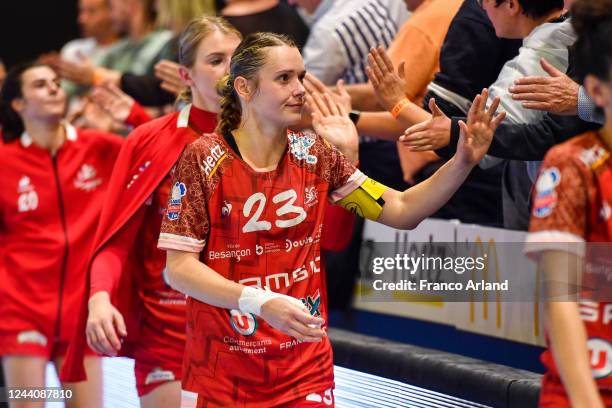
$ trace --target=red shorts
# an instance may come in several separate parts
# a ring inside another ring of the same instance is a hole
[[[44,333],[40,330],[32,329],[21,330],[17,332],[4,331],[0,332],[0,357],[5,356],[25,356],[42,357],[50,361],[54,360],[60,357],[64,357],[67,351],[69,345],[69,341],[53,341],[53,334]],[[85,356],[95,356],[99,355],[88,347],[85,348]]]
[[[138,396],[144,396],[165,383],[175,381],[181,381],[182,375],[182,365],[185,343],[185,319],[166,319],[160,320],[157,316],[153,317],[149,310],[145,309],[141,321],[142,326],[139,335],[138,345],[133,354],[135,362],[135,373]],[[173,306],[169,308],[161,304],[158,311],[178,313],[185,316],[185,308]]]
[[[558,379],[554,378],[548,373],[543,377],[539,403],[539,408],[571,408],[570,402],[563,385]],[[604,403],[604,406],[608,407],[612,407],[612,391],[604,390],[600,390],[600,394]]]
[[[271,408],[335,408],[335,401],[332,388],[318,393],[312,393],[285,404],[277,405]],[[199,397],[195,408],[221,408],[221,407],[210,404]]]

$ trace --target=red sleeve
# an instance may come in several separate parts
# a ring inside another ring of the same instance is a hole
[[[144,206],[139,209],[121,229],[104,247],[96,256],[92,262],[91,273],[90,296],[101,291],[106,291],[112,296],[115,292],[121,276],[121,273],[126,262],[129,252],[132,247],[144,218],[145,210]]]
[[[151,116],[150,116],[138,102],[134,101],[134,103],[127,118],[125,120],[125,125],[131,126],[135,128],[139,126],[152,120]]]

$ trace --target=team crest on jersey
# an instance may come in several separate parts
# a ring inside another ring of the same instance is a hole
[[[221,210],[221,217],[224,218],[228,217],[231,213],[232,209],[232,204],[225,200]]]
[[[18,212],[24,212],[31,211],[37,209],[39,201],[37,193],[35,189],[34,185],[32,185],[31,180],[28,176],[24,175],[21,178],[18,183],[17,193],[19,194],[17,202]]]
[[[305,187],[304,205],[308,206],[313,205],[317,203],[318,193],[315,187],[311,185],[311,187]]]
[[[559,184],[561,180],[561,175],[559,170],[555,166],[542,171],[536,183],[536,195],[534,199],[533,214],[535,217],[542,218],[551,214],[558,201],[558,196],[555,189]]]
[[[249,336],[253,335],[256,331],[258,325],[256,316],[250,313],[243,313],[237,309],[229,310],[230,323],[233,329],[238,333],[245,336]]]
[[[79,189],[89,192],[95,190],[102,182],[102,178],[96,178],[97,172],[95,168],[91,165],[87,164],[83,164],[77,175],[74,180],[74,186]]]
[[[288,135],[290,151],[298,160],[305,160],[309,164],[317,164],[317,157],[310,154],[310,148],[314,145],[316,140],[314,135],[301,135],[294,133],[289,133]]]
[[[178,219],[180,214],[182,203],[182,198],[186,193],[187,190],[185,184],[181,182],[175,182],[172,188],[171,195],[167,209],[167,216],[169,220],[173,221]]]
[[[591,369],[594,379],[600,379],[608,377],[612,372],[612,345],[604,339],[600,338],[591,338],[587,341],[587,345],[589,352]]]
[[[309,294],[306,298],[302,298],[301,301],[308,309],[311,315],[315,317],[320,317],[321,313],[319,309],[321,304],[320,290],[319,292],[318,288],[314,295],[310,296]]]
[[[609,158],[609,153],[603,147],[599,146],[594,146],[594,147],[581,151],[579,156],[582,162],[588,167],[592,169],[595,169],[605,162]]]

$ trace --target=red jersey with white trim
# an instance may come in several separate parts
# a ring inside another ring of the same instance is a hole
[[[345,159],[343,155],[316,135],[289,132],[287,151],[274,171],[256,172],[233,151],[223,137],[217,135],[201,138],[187,147],[177,165],[167,212],[163,222],[159,243],[159,248],[201,253],[200,260],[226,278],[247,285],[262,287],[300,299],[313,315],[327,320],[325,281],[319,244],[327,196],[334,202],[343,198],[361,185],[367,177]],[[301,343],[273,328],[258,316],[215,307],[188,297],[187,310],[187,341],[184,361],[183,388],[200,394],[200,398],[221,406],[244,407],[268,407],[288,402],[313,392],[319,392],[333,387],[333,364],[330,344],[326,336],[321,343]]]
[[[591,244],[588,248],[585,243],[612,242],[612,221],[609,201],[612,197],[612,185],[611,181],[612,165],[609,152],[596,133],[592,132],[574,138],[551,149],[546,156],[541,168],[539,177],[535,185],[532,215],[526,248],[526,252],[531,253],[548,250],[571,251],[585,259],[586,267],[582,285],[586,288],[596,288],[596,292],[583,289],[579,305],[581,317],[586,327],[592,372],[600,390],[605,390],[604,399],[612,405],[612,301],[612,285],[596,274],[589,273],[589,265],[610,262],[610,255],[601,244]],[[555,383],[560,384],[559,375],[550,348],[543,353],[542,360],[548,370],[543,386],[542,403],[547,401],[546,389],[556,390]]]
[[[3,244],[0,254],[5,270],[0,292],[0,315],[2,319],[0,338],[17,334],[21,331],[31,332],[29,336],[23,335],[18,342],[33,340],[43,345],[58,341],[67,341],[73,339],[78,310],[84,291],[87,264],[103,198],[114,163],[121,146],[122,138],[93,130],[78,130],[66,124],[66,140],[53,157],[47,150],[36,145],[25,132],[20,139],[0,145],[0,156],[2,160],[2,176],[0,180],[0,232]],[[0,350],[6,350],[0,343]]]

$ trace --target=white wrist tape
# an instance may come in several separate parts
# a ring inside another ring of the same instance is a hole
[[[245,286],[238,301],[239,309],[244,313],[251,313],[260,316],[261,312],[261,308],[267,301],[278,298],[286,299],[302,309],[306,309],[301,301],[293,297],[278,293],[273,292],[269,290],[265,290],[255,287],[249,286]]]

